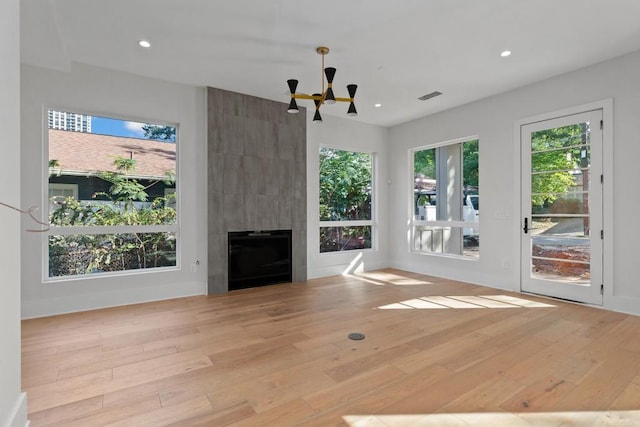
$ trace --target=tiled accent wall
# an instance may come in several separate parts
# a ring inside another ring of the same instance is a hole
[[[293,281],[305,281],[307,276],[306,157],[306,112],[302,107],[299,114],[287,114],[287,104],[213,88],[208,88],[208,273],[208,295],[228,292],[227,269],[227,237],[229,231],[292,229]]]

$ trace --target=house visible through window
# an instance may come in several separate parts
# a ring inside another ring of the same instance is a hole
[[[320,253],[331,252],[368,249],[372,248],[373,211],[372,206],[373,171],[373,154],[348,151],[322,147],[320,151],[319,177],[320,185]]]
[[[479,257],[479,208],[478,139],[445,143],[433,148],[413,150],[413,195],[412,242],[411,249],[416,252],[449,254],[471,257]]]
[[[54,183],[50,182],[48,185],[49,213],[56,209],[57,205],[62,202],[69,198],[74,200],[78,200],[78,184],[70,184]]]
[[[176,178],[176,129],[175,125],[137,122],[73,113],[48,110],[48,193],[49,217],[47,275],[48,279],[166,267],[175,267],[177,263],[177,216],[175,200]]]
[[[78,184],[70,184],[50,183],[48,189],[48,193],[49,199],[52,199],[62,201],[68,198],[71,198],[77,200],[78,198]]]

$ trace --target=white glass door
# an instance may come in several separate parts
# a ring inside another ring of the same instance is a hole
[[[521,129],[522,157],[522,254],[521,287],[523,291],[594,304],[602,304],[602,119],[602,109],[523,125]]]

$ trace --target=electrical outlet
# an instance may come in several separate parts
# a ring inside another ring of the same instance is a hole
[[[199,260],[195,260],[195,262],[190,265],[190,269],[193,273],[197,272],[198,268],[199,268],[200,262]]]
[[[510,267],[510,262],[508,258],[503,258],[501,263],[502,267],[504,270],[508,270]]]

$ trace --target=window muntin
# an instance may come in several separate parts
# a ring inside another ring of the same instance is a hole
[[[373,213],[373,154],[322,147],[319,154],[319,173],[320,189],[319,206],[320,226],[320,253],[368,249],[372,249]]]
[[[46,243],[48,250],[45,280],[155,268],[177,266],[177,208],[175,202],[175,190],[177,186],[176,149],[176,125],[144,123],[73,113],[48,110],[48,154],[49,178],[48,193],[50,229],[47,233]],[[65,129],[55,125],[62,122],[57,117],[67,118],[67,125]],[[65,197],[72,185],[76,190],[72,197]],[[83,122],[80,127],[72,121]]]
[[[425,253],[437,253],[473,257],[479,257],[479,229],[478,140],[474,139],[442,144],[433,148],[416,149],[412,152],[413,188],[412,242],[411,251]]]

